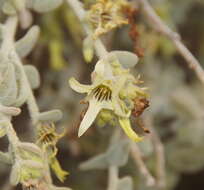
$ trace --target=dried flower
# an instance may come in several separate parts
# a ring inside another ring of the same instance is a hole
[[[61,167],[57,159],[56,160],[56,155],[58,150],[56,146],[57,143],[60,138],[64,136],[65,133],[58,134],[56,131],[54,123],[45,122],[38,124],[38,132],[37,143],[43,150],[47,155],[49,160],[50,165],[53,170],[60,181],[64,181],[65,180],[65,176],[68,175],[68,172],[64,171]]]
[[[128,21],[123,14],[123,9],[128,3],[124,0],[97,0],[97,2],[93,5],[90,8],[88,12],[87,19],[93,28],[94,29],[94,33],[93,37],[96,38],[102,34],[106,33],[114,28],[128,23]]]

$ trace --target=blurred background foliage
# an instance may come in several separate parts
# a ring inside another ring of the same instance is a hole
[[[139,11],[136,20],[137,28],[140,35],[139,40],[139,44],[144,50],[144,57],[140,59],[139,63],[132,71],[135,75],[140,74],[149,90],[150,98],[150,107],[145,112],[153,117],[155,127],[160,136],[165,147],[167,182],[167,190],[183,190],[204,189],[204,106],[204,89],[202,85],[196,77],[193,71],[186,67],[185,60],[178,54],[173,45],[169,40],[154,31],[149,27],[147,22]],[[58,143],[59,151],[58,158],[62,164],[63,168],[69,171],[70,175],[65,182],[69,186],[76,190],[102,190],[106,189],[107,183],[107,172],[103,170],[79,171],[79,164],[91,157],[105,151],[113,128],[107,126],[102,128],[97,126],[90,128],[86,134],[80,139],[77,138],[77,129],[80,122],[80,114],[84,107],[78,103],[83,96],[78,94],[71,90],[68,84],[68,79],[72,76],[76,77],[80,82],[86,83],[90,83],[90,74],[97,60],[96,56],[90,64],[85,63],[82,53],[82,44],[84,36],[82,28],[76,17],[70,8],[65,3],[54,11],[41,15],[34,13],[33,22],[41,27],[41,36],[35,49],[29,57],[23,62],[35,65],[39,69],[42,79],[40,88],[35,92],[41,111],[53,108],[59,108],[65,113],[62,121],[57,125],[67,128],[67,135]],[[151,3],[158,14],[169,26],[180,34],[185,44],[198,59],[204,68],[204,0],[150,0]],[[103,36],[103,40],[109,50],[124,50],[133,51],[133,43],[128,35],[129,29],[128,25],[113,31]],[[26,106],[23,113],[13,121],[16,129],[22,140],[29,140],[29,128],[30,124]],[[140,176],[138,169],[134,167],[131,158],[128,165],[122,168],[119,176],[131,175],[134,180],[135,189],[141,190],[152,189],[145,186]],[[150,170],[154,171],[155,164],[153,151],[146,140],[139,144],[143,153],[145,162]],[[0,186],[3,190],[6,186],[6,180],[9,173],[7,166],[0,163]],[[8,142],[3,138],[0,143],[3,145],[0,149],[4,151]],[[86,9],[95,0],[84,0]],[[26,32],[21,29],[16,37],[20,38]],[[56,179],[56,184],[62,185]]]

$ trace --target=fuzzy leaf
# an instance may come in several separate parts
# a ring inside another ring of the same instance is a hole
[[[18,92],[17,90],[18,94],[14,104],[13,105],[13,106],[17,106],[18,107],[22,105],[27,99],[28,95],[28,91],[24,86],[24,80],[21,68],[16,64],[14,64],[15,68],[16,81],[18,90]]]
[[[111,146],[108,151],[106,155],[107,155],[107,159],[110,166],[116,166],[120,167],[125,165],[126,164],[128,160],[129,150],[129,140],[122,140],[118,143],[116,143]]]
[[[21,58],[22,58],[26,56],[30,53],[37,41],[39,36],[40,30],[38,26],[33,26],[33,28],[32,26],[28,32],[27,32],[25,36],[16,42],[15,47],[18,54]]]
[[[30,65],[25,65],[24,68],[28,79],[30,84],[31,88],[34,89],[38,88],[40,85],[40,76],[38,71],[34,66]]]
[[[80,165],[80,169],[84,170],[99,169],[104,169],[109,167],[110,166],[116,166],[120,167],[125,165],[127,163],[129,154],[129,141],[127,140],[123,140],[118,143],[115,143],[112,145],[110,147],[107,151],[107,152],[94,157],[85,162]]]
[[[34,10],[40,13],[42,13],[50,11],[58,7],[62,4],[63,0],[29,0],[29,2],[28,6]]]
[[[117,59],[124,68],[126,69],[134,67],[137,63],[138,62],[138,58],[136,54],[126,51],[113,51],[108,54],[108,59],[112,59],[117,58]]]
[[[5,64],[7,65],[2,64],[1,66],[0,64],[0,76],[3,76],[1,80],[0,81],[0,102],[4,105],[10,106],[11,105],[15,102],[17,95],[18,91],[17,90],[16,78],[15,73],[15,69],[12,63],[6,61]]]
[[[105,154],[101,154],[90,159],[86,161],[81,164],[80,165],[80,169],[83,170],[101,169],[102,169],[108,168],[108,163],[106,158],[106,154],[104,153]]]
[[[44,121],[55,122],[61,119],[63,115],[61,111],[56,109],[57,110],[46,111],[48,112],[43,112],[39,114],[38,119],[40,121]]]
[[[8,115],[12,116],[16,116],[20,114],[21,110],[20,108],[13,107],[1,106],[0,104],[0,112],[5,114]]]

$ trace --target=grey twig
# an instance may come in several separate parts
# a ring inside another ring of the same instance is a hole
[[[157,187],[163,189],[166,185],[166,178],[165,159],[164,148],[159,136],[156,131],[152,123],[152,118],[150,117],[144,117],[146,118],[144,120],[146,127],[147,125],[151,132],[151,136],[152,142],[153,143],[156,157],[156,179]]]
[[[148,0],[138,0],[134,2],[140,4],[145,15],[149,21],[149,22],[154,29],[163,35],[170,39],[175,46],[178,51],[181,55],[186,61],[189,67],[194,71],[201,82],[204,83],[204,71],[202,67],[199,62],[188,49],[182,42],[179,35],[175,32],[172,31],[160,18],[156,13],[152,7],[149,3]]]
[[[134,161],[140,172],[146,181],[146,184],[149,186],[154,186],[155,184],[155,180],[154,178],[149,171],[144,162],[142,158],[140,150],[136,143],[132,142],[131,143],[131,148],[130,150],[132,158]]]

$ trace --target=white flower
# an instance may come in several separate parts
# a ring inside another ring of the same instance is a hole
[[[121,126],[129,138],[135,141],[139,141],[143,138],[140,137],[133,131],[131,127],[129,118],[131,114],[131,109],[128,108],[125,101],[121,97],[120,92],[123,91],[132,77],[129,73],[129,69],[124,69],[115,63],[114,62],[114,66],[103,60],[100,60],[96,65],[93,73],[92,74],[92,85],[85,85],[81,84],[73,78],[69,79],[69,83],[72,89],[80,93],[87,93],[85,100],[89,105],[88,109],[80,125],[78,135],[79,137],[83,135],[87,129],[91,126],[100,111],[104,110],[111,110],[117,117]]]

